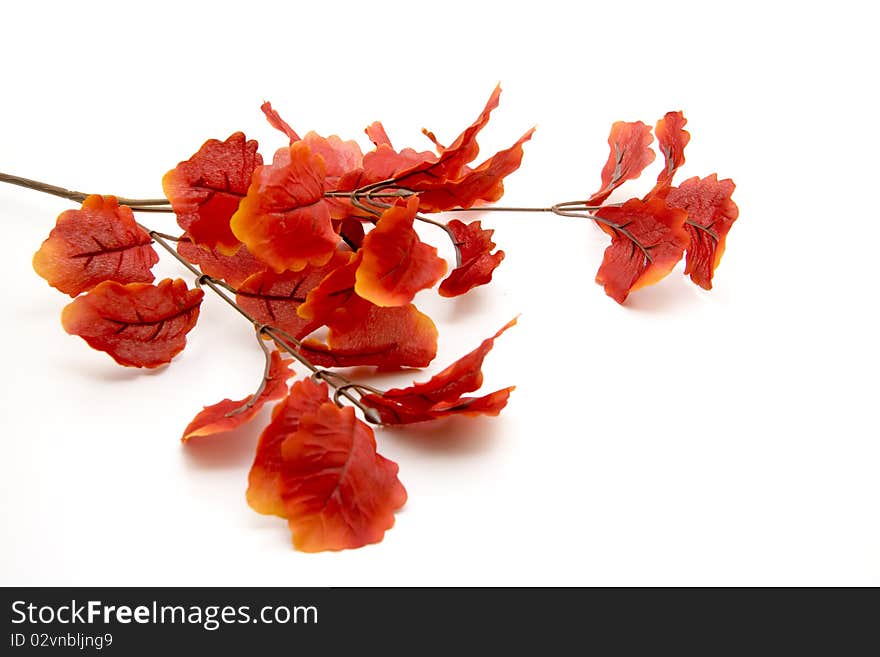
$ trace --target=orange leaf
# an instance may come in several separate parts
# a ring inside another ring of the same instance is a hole
[[[150,269],[159,259],[152,246],[149,234],[137,225],[130,208],[120,205],[114,196],[89,195],[83,202],[80,210],[66,210],[59,215],[55,226],[33,258],[33,267],[38,274],[60,291],[74,297],[104,281],[112,280],[123,283],[138,282],[150,283],[155,279]]]
[[[196,324],[203,293],[200,289],[189,290],[183,280],[164,279],[156,285],[141,283],[120,284],[114,281],[105,281],[65,307],[62,313],[62,325],[68,333],[82,337],[91,347],[106,352],[120,364],[127,366],[154,368],[167,363],[185,347],[187,334]]]
[[[196,154],[167,173],[163,179],[163,188],[177,216],[179,225],[190,235],[193,241],[208,248],[215,248],[228,255],[232,255],[240,246],[230,227],[230,220],[248,190],[254,170],[262,163],[262,158],[257,152],[257,141],[247,141],[244,133],[236,132],[224,142],[212,139],[207,141]]]
[[[604,221],[603,227],[612,237],[611,245],[606,248],[602,263],[597,273],[596,282],[604,286],[606,293],[620,303],[624,302],[630,292],[655,283],[667,275],[682,257],[689,240],[688,233],[683,226],[688,214],[680,209],[669,207],[660,197],[646,200],[632,199],[619,207],[603,207],[594,213]]]
[[[479,220],[466,224],[458,220],[451,220],[446,225],[453,234],[461,256],[461,265],[452,271],[439,287],[439,294],[445,297],[454,297],[465,293],[474,287],[490,283],[494,271],[505,257],[505,252],[501,250],[491,253],[496,245],[492,240],[493,230],[483,230]]]
[[[412,226],[419,206],[419,199],[411,196],[404,205],[396,205],[384,211],[373,230],[366,235],[361,251],[362,261],[356,272],[355,291],[360,297],[380,306],[400,306],[411,302],[417,292],[431,287],[439,281],[446,272],[447,264],[437,254],[437,249],[422,242]]]
[[[232,232],[256,257],[279,273],[288,270],[298,271],[309,265],[320,266],[326,264],[332,257],[339,239],[332,227],[329,208],[323,198],[325,167],[322,157],[313,154],[306,143],[299,141],[277,151],[272,164],[256,167],[250,188],[231,221]]]
[[[231,286],[236,287],[254,274],[266,270],[266,266],[254,257],[243,244],[232,256],[223,254],[216,248],[208,248],[194,244],[190,237],[185,233],[177,243],[177,252],[191,263],[197,265],[204,274],[226,281]]]
[[[690,276],[693,282],[707,290],[712,288],[712,278],[724,252],[726,237],[738,215],[738,207],[731,198],[735,185],[731,179],[718,180],[716,174],[701,179],[697,177],[690,178],[677,187],[671,187],[665,199],[670,206],[681,208],[687,212],[687,222],[684,226],[690,236],[690,244],[687,249],[685,274]]]
[[[653,162],[656,156],[650,145],[653,141],[650,127],[641,122],[628,122],[618,121],[613,124],[608,141],[611,151],[608,159],[602,171],[602,187],[589,198],[587,205],[598,205],[604,202],[613,191],[627,180],[638,178],[644,168]]]
[[[306,295],[328,275],[348,259],[347,255],[337,251],[332,260],[322,267],[307,267],[297,272],[288,271],[278,274],[272,271],[264,271],[254,274],[238,286],[236,297],[238,304],[259,322],[277,327],[291,334],[298,339],[307,335],[320,326],[321,322],[304,319],[297,314],[298,307],[306,300]]]
[[[286,381],[294,375],[290,368],[292,361],[283,359],[280,352],[275,351],[271,353],[270,367],[265,387],[253,401],[251,396],[236,402],[227,398],[213,405],[204,407],[189,424],[184,431],[181,440],[185,442],[194,437],[211,435],[228,432],[250,421],[262,408],[267,402],[283,398],[287,392]]]
[[[355,548],[380,541],[395,522],[394,512],[406,503],[407,493],[397,477],[398,465],[378,454],[372,428],[356,418],[352,407],[341,408],[327,401],[318,410],[301,416],[298,430],[285,439],[281,448],[281,494],[295,547],[306,552]]]
[[[507,388],[479,398],[463,397],[464,394],[479,389],[483,382],[482,365],[485,358],[494,345],[494,341],[505,331],[517,322],[513,318],[492,337],[485,340],[474,350],[458,360],[428,381],[400,389],[391,389],[380,395],[369,394],[362,397],[363,402],[378,411],[384,424],[404,424],[431,420],[457,413],[475,415],[480,414],[497,415],[504,407],[513,388]]]
[[[426,212],[433,212],[447,210],[457,207],[468,208],[483,202],[494,202],[499,200],[504,192],[503,179],[518,169],[523,158],[523,144],[531,138],[535,129],[530,129],[510,148],[498,152],[475,169],[467,171],[459,178],[442,182],[425,181],[419,184],[419,210]]]
[[[247,502],[258,513],[285,517],[284,505],[281,496],[281,445],[288,436],[298,431],[300,419],[304,414],[313,413],[324,403],[328,401],[328,387],[326,383],[317,383],[310,378],[294,382],[287,397],[273,409],[272,420],[262,433],[257,446],[255,458],[248,477]]]

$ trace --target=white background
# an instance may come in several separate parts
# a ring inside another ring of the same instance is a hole
[[[380,118],[398,147],[429,145],[418,131],[425,125],[447,142],[476,117],[497,80],[504,86],[501,104],[481,139],[484,154],[508,145],[533,124],[539,125],[520,171],[508,179],[506,204],[544,204],[585,197],[598,186],[610,124],[617,119],[655,121],[667,110],[684,109],[692,136],[681,178],[715,172],[735,179],[740,212],[712,293],[701,292],[678,272],[619,307],[593,281],[607,238],[587,222],[540,215],[485,215],[507,257],[491,285],[455,301],[424,294],[417,300],[442,331],[435,372],[521,312],[520,324],[501,338],[486,363],[487,387],[519,386],[503,416],[377,433],[381,453],[398,462],[410,499],[383,543],[354,551],[308,555],[292,550],[284,521],[252,513],[243,494],[260,423],[183,448],[179,432],[204,404],[248,395],[258,381],[262,360],[246,322],[209,297],[186,351],[167,368],[152,372],[121,368],[59,326],[65,298],[32,272],[30,259],[68,202],[9,186],[0,187],[2,230],[2,414],[0,458],[0,584],[181,585],[661,585],[880,585],[880,449],[877,425],[877,164],[876,39],[866,3],[553,3],[517,3],[259,3],[151,3],[133,11],[121,3],[18,3],[3,10],[0,169],[89,192],[160,196],[162,175],[206,140],[241,130],[260,141],[266,158],[286,141],[266,124],[258,106],[268,98],[296,129],[355,138],[368,147],[362,128]],[[657,161],[627,193],[644,193],[659,168]],[[142,215],[153,227],[174,232],[172,217]],[[162,260],[159,275],[186,275],[173,261]],[[384,379],[405,385],[412,372]],[[424,234],[440,246],[443,234]]]

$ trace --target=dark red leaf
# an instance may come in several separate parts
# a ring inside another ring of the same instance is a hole
[[[655,131],[661,152],[664,156],[664,168],[658,176],[655,192],[668,187],[671,183],[675,173],[685,162],[684,150],[690,139],[690,133],[683,129],[687,122],[681,111],[676,112],[669,112],[656,124]]]
[[[120,284],[114,281],[105,281],[64,308],[62,315],[62,325],[68,333],[82,337],[91,347],[106,352],[120,364],[127,366],[154,368],[167,363],[185,347],[187,334],[196,324],[203,295],[202,289],[189,290],[183,280],[164,279],[156,285],[141,283]]]
[[[213,435],[231,431],[248,422],[261,410],[266,403],[283,398],[287,393],[287,380],[295,374],[290,370],[291,360],[282,358],[280,351],[274,351],[271,355],[270,367],[264,389],[256,398],[249,397],[236,401],[225,399],[215,404],[204,407],[189,424],[184,431],[181,439],[184,443],[194,437]]]
[[[61,213],[53,229],[33,258],[33,267],[37,273],[62,292],[74,297],[104,281],[116,281],[121,283],[140,282],[148,283],[155,280],[150,268],[158,261],[158,256],[152,246],[149,234],[137,225],[130,208],[119,205],[116,197],[91,195],[84,200],[80,210],[68,210]]]
[[[232,256],[226,255],[215,248],[206,248],[194,244],[188,235],[184,234],[177,244],[177,252],[191,263],[199,267],[202,272],[209,276],[223,280],[233,287],[237,287],[249,277],[255,274],[266,270],[266,265],[257,260],[243,244]]]
[[[226,255],[232,255],[240,246],[230,227],[230,220],[249,188],[253,172],[262,162],[262,157],[257,154],[257,141],[247,141],[243,133],[237,131],[224,142],[212,139],[206,142],[195,155],[167,173],[163,179],[163,188],[177,216],[179,225],[190,235],[193,241],[208,248],[215,248]]]
[[[501,250],[491,253],[496,245],[492,240],[493,230],[483,230],[479,220],[466,224],[458,220],[451,220],[446,224],[455,237],[455,241],[461,255],[461,265],[452,271],[439,287],[439,294],[445,297],[454,297],[465,293],[474,287],[490,282],[494,271],[505,257],[505,252]]]

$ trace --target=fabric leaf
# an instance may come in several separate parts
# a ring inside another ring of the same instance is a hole
[[[149,283],[155,280],[150,268],[158,261],[158,256],[152,246],[150,235],[136,224],[131,208],[119,205],[115,196],[90,195],[84,200],[80,209],[63,211],[59,216],[53,229],[33,258],[33,268],[52,286],[64,293],[74,297],[104,281],[116,281],[122,283],[140,282]]]
[[[707,290],[712,289],[712,278],[725,250],[726,237],[738,215],[738,207],[731,198],[735,185],[731,179],[718,180],[716,174],[703,178],[693,177],[670,189],[665,199],[670,206],[681,208],[687,212],[687,221],[684,226],[690,237],[690,243],[687,249],[685,274],[690,276],[693,282]]]
[[[262,162],[262,158],[257,152],[257,141],[248,141],[243,133],[236,132],[223,142],[212,139],[207,141],[196,154],[167,173],[163,179],[163,189],[177,215],[178,223],[190,236],[193,241],[208,248],[216,248],[226,255],[232,255],[240,246],[230,227],[230,220],[248,191],[254,171]]]
[[[658,176],[657,183],[655,190],[659,191],[670,186],[675,173],[685,162],[684,150],[690,140],[690,133],[683,129],[687,122],[681,111],[676,112],[669,112],[656,124],[655,131],[658,140],[659,148],[664,157],[665,164],[663,169]]]
[[[506,253],[502,250],[492,252],[496,245],[492,240],[493,230],[483,230],[479,220],[467,224],[455,219],[447,222],[447,227],[453,234],[461,256],[461,265],[452,271],[439,287],[439,294],[445,297],[452,297],[461,295],[473,288],[490,282],[494,271],[504,259]]]
[[[646,200],[632,199],[618,207],[604,207],[596,211],[596,215],[605,221],[603,228],[612,235],[612,241],[605,251],[602,263],[597,273],[596,282],[604,286],[606,293],[620,303],[625,301],[629,293],[655,283],[667,275],[681,259],[690,237],[683,226],[688,214],[681,209],[669,207],[660,197]]]
[[[653,162],[656,156],[650,145],[653,141],[650,127],[640,121],[636,122],[628,122],[618,121],[613,124],[609,137],[610,155],[601,173],[602,183],[600,190],[593,194],[588,201],[587,205],[601,205],[613,191],[627,180],[638,178],[643,169]]]
[[[270,358],[270,366],[265,387],[253,401],[250,396],[238,401],[227,399],[206,407],[196,415],[183,432],[181,440],[185,442],[195,437],[213,435],[231,431],[253,419],[266,403],[283,398],[287,393],[287,380],[294,375],[290,368],[292,360],[283,358],[280,351],[272,351]]]
[[[177,243],[177,252],[191,263],[197,266],[206,275],[223,280],[233,287],[237,287],[252,275],[266,270],[266,265],[257,260],[243,245],[232,256],[223,254],[216,248],[208,248],[194,244],[188,234],[185,233]]]
[[[313,154],[306,143],[297,140],[290,147],[277,150],[272,164],[258,167],[254,173],[253,182],[231,221],[232,232],[259,259],[278,273],[288,270],[298,271],[309,265],[320,266],[326,264],[334,254],[339,239],[332,226],[329,207],[323,198],[324,188],[325,164],[321,157]]]
[[[62,313],[62,325],[68,333],[80,336],[93,348],[106,352],[120,364],[126,366],[153,368],[166,364],[186,346],[186,335],[196,324],[203,295],[201,289],[188,289],[184,281],[165,279],[155,285],[140,283],[123,284],[113,281],[103,282],[65,307]]]
[[[295,382],[291,387],[288,395],[273,409],[271,422],[262,432],[257,446],[255,458],[248,476],[247,503],[258,513],[285,517],[284,505],[281,495],[281,445],[288,436],[298,431],[300,419],[303,415],[316,412],[322,404],[329,401],[328,396],[329,391],[326,383],[317,383],[310,378]]]
[[[446,262],[438,256],[436,248],[422,242],[412,226],[419,206],[419,199],[411,196],[404,205],[396,205],[384,211],[374,228],[365,236],[361,251],[362,261],[356,272],[355,292],[361,297],[379,306],[400,306],[411,302],[417,292],[431,287],[443,277],[447,268]]]
[[[394,512],[405,504],[408,495],[397,477],[398,465],[379,455],[372,429],[356,417],[352,407],[340,408],[330,402],[325,402],[316,411],[301,415],[298,430],[286,438],[281,447],[281,495],[295,548],[307,552],[356,548],[381,541],[395,521]]]

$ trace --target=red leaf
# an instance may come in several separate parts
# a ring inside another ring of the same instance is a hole
[[[301,415],[298,430],[285,439],[282,445],[281,494],[295,547],[306,552],[355,548],[381,541],[385,532],[393,526],[395,519],[394,512],[406,503],[407,493],[397,477],[398,465],[378,454],[372,428],[356,418],[352,407],[340,408],[327,401],[317,411]]]
[[[319,266],[326,264],[332,257],[339,239],[332,227],[329,208],[323,198],[325,171],[323,158],[313,154],[305,142],[299,141],[277,151],[272,164],[258,167],[254,173],[253,182],[231,221],[232,232],[256,257],[267,264],[278,273],[288,270],[298,271],[308,265]]]
[[[683,226],[688,214],[680,209],[669,207],[660,197],[644,201],[633,198],[620,207],[604,207],[596,211],[596,215],[605,221],[603,228],[612,235],[611,245],[607,247],[595,281],[604,286],[606,293],[620,303],[624,302],[630,292],[655,283],[667,275],[681,258],[689,240],[688,233]]]
[[[479,398],[463,397],[464,394],[479,389],[483,382],[482,365],[485,358],[494,345],[494,341],[505,331],[516,323],[516,318],[504,326],[493,336],[485,340],[474,350],[458,360],[428,381],[400,389],[391,389],[380,395],[363,395],[362,402],[379,411],[383,424],[402,424],[432,420],[456,413],[497,415],[506,404],[511,388],[504,389]]]
[[[272,271],[264,271],[254,274],[238,286],[236,298],[239,305],[259,322],[277,327],[291,334],[298,339],[307,335],[319,327],[321,323],[302,318],[297,313],[298,308],[305,300],[307,294],[323,280],[326,276],[348,260],[347,255],[337,251],[332,260],[322,267],[308,267],[297,272],[285,272],[278,274]]]
[[[188,235],[184,234],[177,244],[177,252],[191,263],[199,267],[202,272],[209,276],[223,280],[233,287],[237,287],[249,277],[255,274],[266,270],[266,266],[254,257],[243,244],[232,256],[225,255],[215,248],[206,248],[194,244]]]
[[[665,165],[658,177],[655,192],[667,187],[670,185],[676,171],[685,163],[684,150],[690,139],[690,133],[683,129],[687,122],[681,111],[677,112],[669,112],[656,124],[655,133],[657,137],[660,151],[664,155]]]
[[[270,102],[266,101],[261,105],[261,109],[266,117],[271,126],[287,135],[291,143],[301,140],[299,136],[287,122],[282,119],[278,112],[273,109]]]
[[[426,367],[436,355],[438,333],[433,321],[410,304],[396,307],[379,307],[360,300],[364,306],[358,306],[356,311],[349,309],[347,314],[337,314],[331,322],[326,344],[313,340],[305,340],[301,351],[313,364],[327,367],[374,366],[384,371],[404,367]]]
[[[593,194],[588,201],[587,205],[601,205],[613,191],[627,180],[638,178],[645,167],[652,163],[655,158],[655,152],[649,147],[653,140],[650,127],[641,122],[626,122],[618,121],[613,124],[608,141],[611,151],[608,159],[602,171],[602,186],[599,191]]]
[[[391,146],[391,142],[381,122],[375,121],[364,130],[370,140],[376,146],[384,145]]]
[[[225,399],[213,405],[204,407],[189,424],[184,431],[181,440],[185,442],[194,437],[212,435],[231,431],[248,422],[258,413],[267,402],[283,398],[287,393],[286,381],[294,375],[290,368],[292,361],[283,359],[280,352],[274,351],[271,355],[270,367],[265,387],[261,393],[252,401],[252,396],[236,401]]]
[[[410,189],[419,190],[422,183],[432,184],[439,180],[460,178],[464,166],[475,159],[479,153],[479,149],[476,139],[477,135],[488,122],[492,110],[498,107],[501,90],[497,85],[480,115],[475,122],[459,135],[453,143],[442,151],[437,158],[428,161],[417,163],[394,174],[396,183]]]
[[[461,256],[461,265],[452,271],[439,287],[439,294],[445,297],[454,297],[465,293],[474,287],[490,282],[494,271],[505,257],[505,253],[501,250],[491,253],[496,244],[491,240],[494,230],[483,230],[479,220],[466,224],[458,220],[450,220],[446,226],[452,231]]]
[[[288,436],[298,431],[300,419],[303,415],[316,412],[323,403],[328,402],[328,387],[326,383],[316,383],[310,378],[295,382],[286,398],[273,409],[272,420],[262,433],[257,446],[255,458],[248,477],[247,502],[258,513],[285,517],[284,505],[281,495],[281,445]]]
[[[228,255],[232,255],[239,247],[239,240],[235,238],[230,227],[230,220],[248,190],[254,170],[262,163],[262,157],[257,154],[257,141],[246,141],[244,133],[236,132],[224,142],[212,139],[207,141],[196,154],[167,173],[163,179],[163,188],[177,216],[179,225],[188,233],[195,242],[208,248],[215,248]]]
[[[331,271],[319,284],[308,293],[306,300],[298,309],[298,313],[302,318],[316,321],[320,325],[338,325],[342,322],[350,323],[359,321],[366,314],[366,306],[371,305],[357,296],[354,289],[356,272],[361,262],[361,254],[357,253],[350,256],[348,262]]]
[[[720,180],[713,174],[701,180],[697,177],[690,178],[677,187],[671,187],[665,199],[670,206],[684,209],[687,213],[687,222],[684,226],[690,236],[690,244],[687,250],[685,274],[690,276],[694,283],[707,290],[712,288],[712,278],[725,250],[726,237],[738,215],[738,209],[731,197],[736,185],[729,179]]]
[[[523,155],[523,144],[531,138],[535,129],[530,129],[513,146],[494,155],[475,169],[466,172],[461,178],[439,182],[426,181],[419,184],[419,210],[426,212],[442,211],[457,207],[468,208],[483,202],[493,202],[499,200],[504,192],[503,179],[519,168]]]
[[[155,279],[150,269],[159,259],[152,246],[149,234],[137,225],[130,208],[118,205],[116,197],[91,195],[84,200],[80,210],[68,210],[60,214],[53,229],[33,258],[33,266],[36,272],[61,292],[74,297],[104,281],[112,280],[123,283],[138,282],[150,283]]]
[[[187,334],[196,324],[203,293],[200,289],[189,290],[183,280],[164,279],[157,285],[138,283],[121,284],[113,281],[105,281],[64,308],[62,315],[62,325],[68,333],[82,337],[91,347],[106,352],[120,364],[127,366],[154,368],[167,363],[185,347]]]
[[[436,162],[437,158],[435,153],[428,151],[418,152],[411,148],[406,148],[399,152],[389,144],[378,144],[376,149],[365,154],[363,160],[363,171],[356,181],[352,180],[345,186],[340,185],[342,190],[350,191],[359,186],[370,184],[394,178],[399,172],[411,169],[418,166]]]
[[[361,263],[356,272],[355,292],[361,297],[379,306],[400,306],[411,302],[418,291],[429,288],[438,282],[446,272],[446,262],[437,255],[437,249],[422,242],[412,225],[419,207],[419,199],[411,196],[404,205],[396,205],[384,211],[373,230],[366,235],[361,252]]]

